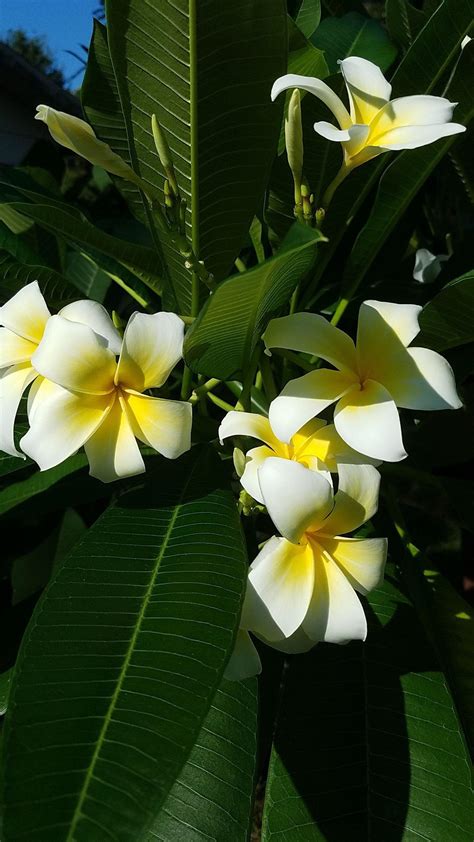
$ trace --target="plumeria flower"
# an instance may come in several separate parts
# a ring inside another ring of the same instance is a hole
[[[139,178],[125,161],[111,149],[109,145],[97,138],[91,126],[86,122],[77,117],[41,104],[37,106],[36,120],[40,120],[46,124],[53,139],[61,145],[71,150],[94,165],[99,165],[109,172],[142,186]]]
[[[272,537],[265,545],[250,567],[241,628],[254,632],[270,644],[289,652],[305,651],[319,641],[342,644],[354,639],[365,639],[367,631],[366,617],[356,592],[366,594],[382,581],[388,542],[383,538],[347,538],[346,533],[356,530],[371,517],[377,509],[380,475],[372,465],[339,465],[339,488],[334,498],[330,485],[324,477],[295,462],[269,458],[259,470],[260,486],[269,514],[282,537]]]
[[[416,251],[415,258],[415,263],[413,273],[413,278],[419,282],[424,284],[434,282],[442,270],[442,263],[450,259],[448,254],[433,255],[427,248],[421,248]]]
[[[14,435],[14,425],[21,397],[31,383],[39,376],[31,360],[42,339],[47,322],[52,317],[36,280],[23,288],[0,308],[0,379],[1,422],[0,427],[0,450],[14,456],[25,457],[15,448]],[[101,304],[87,300],[81,300],[65,306],[60,312],[63,319],[87,324],[99,334],[114,354],[119,354],[121,345],[121,338]]]
[[[422,308],[418,305],[389,303],[370,300],[360,306],[356,347],[349,336],[318,314],[298,313],[271,321],[264,335],[267,348],[279,347],[308,353],[328,361],[335,369],[317,369],[289,382],[271,405],[269,419],[272,429],[281,440],[288,442],[297,430],[335,401],[334,424],[340,437],[355,450],[372,458],[392,462],[406,457],[397,407],[419,410],[458,409],[462,404],[457,394],[453,372],[448,362],[438,353],[422,347],[408,347],[419,332],[418,316]]]
[[[290,74],[281,77],[274,83],[271,94],[273,100],[283,91],[298,88],[313,94],[329,108],[338,123],[338,128],[326,120],[314,124],[315,131],[328,140],[340,142],[344,153],[343,167],[338,179],[339,183],[349,171],[386,151],[412,149],[429,144],[441,138],[466,131],[463,125],[450,122],[455,104],[442,97],[427,95],[414,95],[390,100],[391,86],[377,65],[363,58],[353,56],[339,62],[348,93],[349,109],[328,85],[316,78]]]
[[[220,441],[232,436],[246,436],[259,439],[265,444],[247,451],[244,471],[239,480],[247,493],[260,503],[264,504],[257,473],[266,459],[278,457],[284,460],[293,460],[312,470],[322,473],[331,483],[331,472],[337,472],[339,462],[355,464],[372,462],[369,458],[353,450],[338,434],[333,424],[328,425],[323,419],[313,419],[292,435],[288,444],[275,436],[269,419],[259,414],[237,411],[232,411],[227,413],[220,426],[218,434]]]
[[[126,328],[118,361],[115,352],[98,332],[86,325],[68,321],[61,315],[53,316],[48,320],[42,341],[32,358],[32,365],[46,379],[31,387],[28,409],[30,428],[20,443],[21,449],[45,470],[62,462],[84,445],[89,462],[91,475],[106,482],[143,472],[145,467],[136,438],[168,458],[176,458],[190,448],[192,409],[190,403],[163,399],[144,394],[149,389],[162,386],[182,355],[184,324],[174,313],[161,312],[153,315],[133,313]]]

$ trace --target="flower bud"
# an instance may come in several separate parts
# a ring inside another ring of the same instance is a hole
[[[151,126],[156,149],[172,192],[175,196],[179,196],[179,190],[175,173],[172,155],[165,133],[154,113],[151,118]]]
[[[288,112],[285,122],[285,138],[288,161],[295,183],[295,198],[297,204],[299,200],[303,168],[303,157],[304,153],[303,144],[303,137],[301,111],[301,98],[299,89],[294,89],[288,105]]]
[[[90,125],[77,117],[56,110],[46,105],[38,105],[35,119],[45,122],[54,140],[87,160],[94,165],[100,166],[107,171],[124,179],[138,183],[139,179],[128,164],[113,151],[108,144],[98,139]]]

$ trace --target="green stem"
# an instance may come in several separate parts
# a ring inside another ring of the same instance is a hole
[[[263,390],[269,402],[273,400],[277,397],[278,391],[275,383],[271,366],[270,359],[266,354],[262,354],[260,361],[260,370],[262,377]]]
[[[251,390],[254,380],[262,348],[258,343],[249,362],[247,371],[243,380],[242,387],[242,391],[238,400],[235,406],[235,410],[246,411],[250,411],[250,406]]]
[[[242,259],[238,257],[234,262],[236,267],[240,273],[243,273],[247,271],[247,268],[245,264],[242,260]]]
[[[336,310],[331,319],[331,324],[335,326],[337,325],[345,311],[350,301],[350,298],[341,298],[337,306]]]
[[[199,279],[196,272],[192,272],[192,279],[191,304],[191,317],[194,318],[198,315],[199,309]],[[191,371],[187,365],[185,365],[183,375],[181,391],[181,398],[184,400],[188,400],[192,391],[192,376]]]
[[[193,404],[197,403],[218,385],[223,381],[216,378],[212,378],[207,381],[195,389],[189,400]]]
[[[347,165],[343,161],[343,163],[339,171],[324,193],[321,203],[321,207],[326,211],[337,189],[351,171],[351,167]]]
[[[213,392],[208,392],[206,396],[208,400],[226,412],[233,411],[235,407],[233,406],[212,393]]]

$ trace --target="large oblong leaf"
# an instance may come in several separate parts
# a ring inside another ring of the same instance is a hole
[[[425,344],[438,352],[474,341],[474,271],[465,274],[447,284],[424,308],[420,315],[420,323],[422,334],[420,338],[420,344]]]
[[[208,300],[186,337],[184,351],[186,362],[193,370],[211,377],[227,379],[243,368],[251,355],[269,319],[278,314],[288,301],[294,289],[310,268],[316,256],[316,244],[323,239],[320,231],[295,223],[279,251],[273,258],[244,273],[232,276],[221,284]]]
[[[150,123],[151,115],[155,112],[166,133],[172,152],[181,190],[188,203],[186,226],[195,252],[219,280],[227,275],[246,238],[249,226],[262,195],[278,138],[281,106],[270,102],[271,83],[286,69],[286,12],[284,0],[235,0],[231,3],[214,0],[108,0],[107,7],[109,47],[126,122],[133,167],[155,191],[161,191],[165,175],[154,146]],[[165,253],[177,297],[183,312],[189,312],[191,304],[191,276],[177,250],[162,237]]]
[[[246,575],[246,559],[238,515],[231,491],[226,489],[214,451],[203,448],[176,462],[158,461],[159,466],[140,487],[123,495],[103,514],[60,567],[35,611],[18,659],[5,734],[3,793],[5,842],[23,838],[33,842],[136,842],[151,823],[194,745],[219,683],[236,634]]]
[[[383,585],[369,596],[369,629],[366,643],[354,642],[342,647],[320,643],[311,653],[293,659],[288,669],[270,765],[263,822],[262,842],[348,842],[400,842],[418,838],[440,842],[471,842],[474,830],[474,802],[471,789],[470,763],[447,683],[410,602],[402,593],[396,576],[388,574]]]

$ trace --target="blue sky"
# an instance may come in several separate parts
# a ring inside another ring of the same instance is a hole
[[[80,44],[88,45],[92,29],[93,12],[100,6],[99,0],[0,0],[0,40],[9,29],[23,28],[27,34],[44,36],[57,65],[61,68],[68,79],[81,67],[79,61],[65,51],[70,50],[84,56]],[[82,73],[71,82],[71,87],[75,89],[81,85]]]

